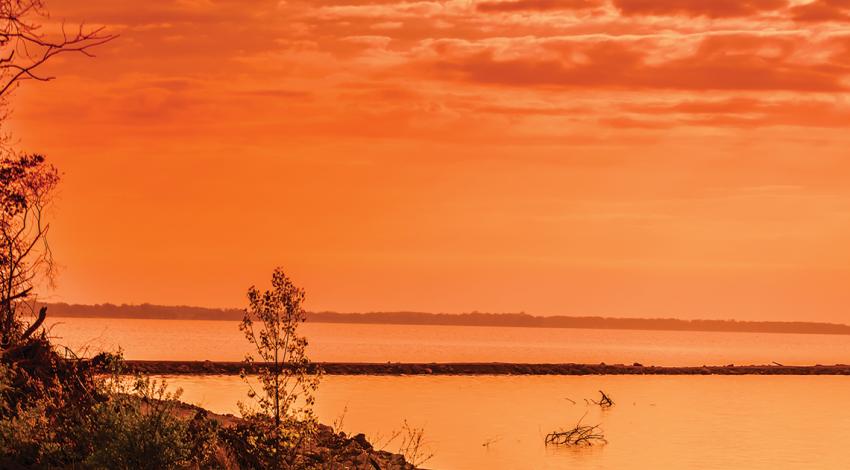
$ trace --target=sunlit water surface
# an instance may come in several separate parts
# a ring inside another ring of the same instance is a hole
[[[412,377],[326,376],[318,392],[317,411],[322,422],[331,423],[347,409],[343,430],[364,433],[380,443],[406,422],[424,428],[429,451],[435,454],[426,466],[439,469],[720,469],[850,469],[850,377],[746,376],[501,376],[420,376]],[[850,357],[849,336],[476,327],[327,324],[304,324],[312,360],[350,362],[597,362],[667,365],[765,364],[775,361],[787,364],[846,363]],[[236,322],[53,318],[55,342],[89,353],[122,348],[128,359],[173,360],[241,360],[247,349]],[[184,389],[183,399],[221,413],[237,413],[236,401],[246,400],[246,387],[238,377],[168,376],[169,383]],[[546,432],[576,424],[582,417],[585,424],[600,424],[608,445],[579,449],[546,448],[543,443]],[[600,388],[610,394],[618,404],[604,411],[584,400],[598,397]],[[397,450],[395,441],[386,450]]]
[[[318,392],[317,411],[322,422],[330,423],[347,409],[342,430],[365,433],[372,438],[389,435],[407,419],[410,425],[424,428],[428,449],[435,454],[425,467],[446,469],[850,469],[850,377],[748,376],[544,376],[532,377],[510,376],[418,376],[412,377],[326,376]],[[167,377],[170,384],[184,388],[183,399],[221,413],[236,413],[236,400],[245,399],[245,386],[238,377],[181,377]],[[545,432],[574,424],[584,416],[584,424],[600,424],[609,444],[580,450],[547,448],[543,444]],[[599,388],[610,394],[617,404],[607,411],[585,403],[584,398],[597,398]],[[397,450],[393,442],[386,450]]]
[[[824,335],[691,332],[534,328],[308,323],[301,330],[310,341],[309,354],[314,361],[362,362],[428,362],[607,363],[611,364],[639,362],[646,365],[684,365],[769,364],[774,361],[788,365],[836,364],[850,362],[850,336]],[[126,358],[144,360],[190,360],[241,361],[249,348],[235,321],[93,319],[81,318],[51,318],[52,334],[58,343],[89,353],[122,348]]]

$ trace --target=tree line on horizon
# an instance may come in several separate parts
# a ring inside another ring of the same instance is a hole
[[[307,322],[322,323],[396,324],[409,325],[480,326],[600,329],[691,331],[822,334],[850,334],[850,325],[820,322],[784,321],[754,321],[659,318],[624,318],[593,316],[538,316],[525,313],[487,313],[475,312],[456,314],[402,311],[396,312],[382,312],[348,313],[324,311],[307,313]],[[243,318],[244,310],[235,309],[182,306],[166,306],[149,304],[129,305],[102,304],[90,305],[51,303],[46,305],[55,317],[123,318],[132,319],[209,320],[228,320],[237,321]]]

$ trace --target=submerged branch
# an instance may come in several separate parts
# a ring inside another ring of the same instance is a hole
[[[545,445],[566,446],[591,446],[597,444],[606,444],[607,441],[598,425],[589,426],[581,424],[584,417],[584,415],[572,429],[552,432],[546,435],[545,440]]]

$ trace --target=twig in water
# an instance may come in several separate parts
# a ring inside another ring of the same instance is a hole
[[[592,446],[596,444],[603,444],[607,443],[601,430],[598,425],[591,426],[581,425],[582,421],[586,415],[586,412],[573,429],[551,432],[545,437],[545,445],[568,446]]]
[[[613,406],[614,404],[613,400],[601,390],[598,391],[601,395],[601,399],[598,401],[594,401],[592,400],[594,404],[596,404],[603,408],[609,408]]]

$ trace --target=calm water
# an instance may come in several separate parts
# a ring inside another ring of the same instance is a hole
[[[850,377],[733,376],[554,376],[406,377],[326,376],[318,393],[317,411],[322,422],[331,423],[347,409],[343,431],[365,433],[374,441],[380,441],[406,422],[425,429],[429,449],[436,455],[426,466],[439,469],[719,469],[850,469]],[[455,361],[632,363],[680,365],[768,363],[775,361],[787,364],[850,363],[850,336],[469,327],[330,324],[306,324],[302,329],[311,342],[309,349],[313,360],[363,362],[444,362]],[[241,360],[247,348],[235,322],[101,319],[56,319],[52,334],[69,347],[90,353],[122,347],[129,359]],[[179,377],[167,377],[171,384],[184,389],[183,399],[221,413],[237,413],[236,401],[246,399],[246,388],[237,377]],[[584,416],[584,424],[600,424],[609,443],[600,447],[577,449],[546,448],[542,443],[546,432],[576,424]],[[584,398],[597,398],[601,388],[618,402],[610,411],[587,405]],[[397,443],[390,443],[386,450],[397,450]]]
[[[419,377],[327,376],[320,387],[316,409],[322,422],[331,423],[347,407],[343,430],[386,436],[405,421],[424,428],[429,448],[436,456],[425,466],[437,469],[798,469],[850,469],[850,377],[741,376],[695,376],[487,377]],[[245,387],[237,377],[170,377],[168,382],[184,389],[183,399],[219,412],[236,413],[235,401],[245,398]],[[546,449],[542,438],[547,431],[576,423],[586,412],[585,424],[600,424],[609,443],[600,447],[581,449]],[[583,398],[596,398],[602,388],[617,402],[609,411],[586,405]]]
[[[850,336],[777,334],[645,331],[484,327],[328,324],[303,324],[303,332],[310,341],[309,351],[312,360],[320,361],[359,362],[498,362],[554,363],[567,362],[614,364],[638,362],[648,365],[695,365],[768,364],[774,361],[789,365],[850,363]],[[127,359],[239,361],[243,359],[248,347],[235,322],[225,321],[52,318],[54,325],[52,332],[58,342],[79,351],[115,350],[121,345]]]

